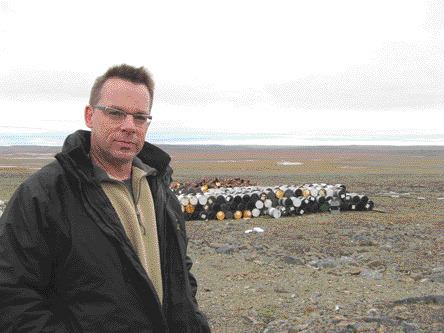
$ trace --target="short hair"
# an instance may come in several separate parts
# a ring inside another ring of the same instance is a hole
[[[99,101],[102,87],[107,80],[111,78],[118,78],[129,81],[136,84],[144,84],[148,89],[150,97],[150,111],[153,103],[154,82],[150,73],[143,67],[138,68],[125,64],[120,65],[112,66],[104,74],[100,76],[96,79],[94,84],[91,89],[89,101],[89,105],[95,105]]]

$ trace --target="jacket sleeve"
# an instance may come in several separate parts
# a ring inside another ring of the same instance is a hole
[[[22,184],[11,199],[0,219],[0,332],[67,332],[68,330],[52,311],[51,294],[52,257],[49,242],[49,235],[46,217],[46,206],[43,192],[38,195],[27,186]]]
[[[180,204],[175,194],[169,188],[169,186],[167,186],[169,194],[173,199],[177,214],[179,214],[175,216],[180,216],[178,222],[182,231],[181,234],[183,238],[185,245],[185,264],[187,272],[190,285],[192,300],[194,307],[194,311],[198,320],[200,324],[200,333],[210,333],[211,331],[208,321],[204,313],[200,312],[196,298],[197,290],[197,280],[191,272],[191,270],[193,263],[190,257],[187,255],[188,241],[183,215],[180,208]],[[171,176],[172,170],[170,167],[168,174],[170,175],[166,178],[164,178],[164,184],[168,185],[172,180]],[[167,178],[168,180],[165,182]]]

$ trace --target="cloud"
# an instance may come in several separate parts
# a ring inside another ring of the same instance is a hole
[[[373,110],[403,109],[414,110],[441,109],[444,105],[444,47],[439,34],[426,34],[425,39],[414,41],[393,41],[384,43],[366,63],[351,66],[335,73],[309,75],[286,81],[280,81],[272,77],[263,77],[262,86],[255,84],[254,88],[246,86],[230,89],[229,85],[223,88],[216,86],[217,79],[208,85],[179,85],[171,82],[164,85],[159,84],[156,100],[177,105],[192,105],[222,103],[235,106],[262,105],[273,107],[285,106],[292,109]],[[325,57],[327,62],[328,53]]]
[[[95,79],[89,74],[79,72],[63,71],[40,70],[22,69],[15,69],[7,72],[0,82],[0,98],[3,98],[18,102],[33,101],[37,99],[44,100],[58,101],[75,100],[80,98],[87,99],[89,95],[89,91]]]
[[[424,44],[390,43],[383,48],[378,59],[374,63],[351,68],[335,75],[321,76],[310,76],[287,82],[267,85],[266,90],[272,100],[280,104],[296,108],[309,109],[343,109],[362,110],[400,109],[435,109],[444,107],[444,49],[432,43]]]
[[[191,80],[182,83],[160,78],[156,81],[155,103],[163,103],[180,106],[207,106],[209,111],[214,104],[237,108],[253,105],[269,108],[283,107],[293,109],[371,110],[408,109],[420,110],[439,109],[444,106],[444,47],[438,34],[431,36],[427,34],[423,40],[409,41],[386,42],[371,59],[359,65],[355,64],[338,72],[300,76],[284,81],[272,76],[264,76],[249,87],[247,81],[243,84],[235,84],[239,78],[234,76],[232,86],[228,83],[221,84],[216,77],[212,80],[195,82]],[[15,101],[62,101],[82,99],[86,102],[95,77],[92,73],[58,70],[34,70],[18,69],[9,71],[0,82],[0,97]],[[292,64],[287,64],[290,72]],[[329,54],[325,54],[326,62]],[[274,66],[271,62],[266,66]]]
[[[203,105],[219,103],[227,104],[236,104],[242,106],[250,104],[255,104],[264,99],[264,92],[259,89],[242,88],[230,89],[230,87],[223,88],[217,87],[213,84],[203,85],[193,85],[177,84],[170,82],[163,84],[160,82],[156,86],[155,98],[156,102],[160,102],[177,105]]]

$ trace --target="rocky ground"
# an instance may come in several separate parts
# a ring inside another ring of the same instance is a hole
[[[202,309],[207,313],[214,332],[438,332],[444,332],[444,240],[443,201],[417,203],[415,199],[387,198],[377,198],[379,209],[388,212],[346,212],[338,214],[316,214],[299,217],[275,219],[265,218],[237,221],[189,221],[188,226],[190,255],[195,259],[194,271],[200,283],[199,299]],[[424,219],[415,213],[415,207],[421,204],[427,209],[435,209],[439,203],[441,217]],[[261,233],[244,233],[256,226],[265,230]],[[405,200],[403,211],[393,208],[400,205]]]
[[[317,183],[345,183],[350,191],[367,194],[375,203],[376,212],[342,212],[338,214],[321,213],[281,219],[261,218],[236,221],[188,221],[189,254],[194,260],[193,271],[199,282],[198,302],[207,315],[214,333],[250,333],[395,332],[444,332],[444,149],[417,147],[341,147],[319,148],[298,147],[282,149],[260,148],[177,147],[166,149],[173,157],[176,180],[183,182],[208,177],[241,177],[262,185]],[[31,172],[36,165],[30,165],[28,171],[17,173],[17,166],[0,170],[0,199],[6,200],[27,172]],[[5,154],[0,160],[2,164],[15,163],[21,167],[28,166],[29,155],[22,161]],[[263,232],[244,233],[254,227],[261,227]]]
[[[210,150],[172,150],[176,180],[199,179],[203,176],[238,177],[251,180],[259,185],[318,183],[345,184],[350,192],[366,193],[375,203],[376,212],[343,212],[336,214],[321,213],[281,219],[262,218],[238,221],[188,221],[189,251],[195,263],[193,269],[200,286],[198,298],[201,307],[208,316],[215,333],[340,332],[444,332],[444,150],[440,147],[317,147],[225,149],[217,148]],[[264,233],[244,233],[254,227],[262,228]]]

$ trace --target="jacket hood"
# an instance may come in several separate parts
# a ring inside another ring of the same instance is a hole
[[[79,130],[67,136],[64,142],[62,150],[62,154],[65,154],[73,156],[80,157],[82,162],[86,162],[85,159],[89,159],[88,155],[90,150],[90,145],[91,131]],[[149,166],[158,170],[161,175],[166,171],[171,159],[167,153],[158,147],[147,142],[145,142],[141,152],[137,156],[141,161]]]

